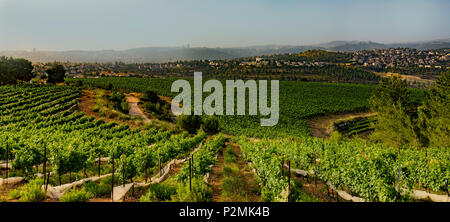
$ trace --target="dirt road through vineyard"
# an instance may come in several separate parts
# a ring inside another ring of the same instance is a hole
[[[128,103],[130,106],[129,115],[133,117],[139,116],[140,117],[141,117],[145,124],[146,123],[150,123],[152,122],[144,113],[139,107],[138,105],[139,101],[139,98],[135,96],[130,94],[126,94],[126,99]]]

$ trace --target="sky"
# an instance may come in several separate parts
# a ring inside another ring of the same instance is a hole
[[[345,0],[334,1],[328,0],[304,1],[298,0],[131,0],[0,0],[0,51],[10,50],[79,50],[126,49],[140,47],[165,46],[180,46],[190,44],[191,47],[235,47],[259,45],[308,45],[337,40],[349,40],[372,41],[384,43],[421,41],[450,38],[450,0],[393,0],[361,1]]]

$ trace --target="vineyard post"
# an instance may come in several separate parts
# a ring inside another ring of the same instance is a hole
[[[191,181],[192,171],[192,165],[191,167],[192,163],[192,158],[189,158],[189,186],[191,193],[192,191],[192,185]]]
[[[125,186],[125,179],[126,181],[125,177],[126,173],[125,175],[125,159],[122,164],[122,179],[123,177],[122,182],[124,188]],[[125,201],[125,194],[123,197],[123,201]]]
[[[49,183],[50,171],[47,173],[47,178],[45,186],[45,190],[47,193],[48,183]],[[45,175],[44,176],[45,178]]]
[[[401,174],[401,168],[400,153],[400,145],[398,150],[398,154],[399,158],[398,156],[399,163],[398,174],[398,192],[402,192],[400,190]]]
[[[114,195],[114,153],[113,151],[112,158],[112,173],[111,188],[112,188],[111,193],[111,202],[112,202],[115,200],[113,199]]]
[[[44,160],[43,167],[43,171],[44,185],[46,182],[46,145],[44,145]]]
[[[191,172],[192,174],[192,178],[194,175],[194,154],[191,154],[192,164],[192,168]]]
[[[101,171],[100,166],[101,168],[100,161],[100,156],[101,156],[99,151],[98,158],[98,175],[100,178]]]
[[[284,168],[283,170],[284,166],[284,155],[282,158],[281,168],[282,178],[284,178]]]
[[[124,188],[125,186],[125,160],[122,164],[122,177],[123,179],[122,180],[122,184]]]
[[[288,196],[290,192],[290,182],[291,174],[290,176],[291,172],[290,174],[291,170],[291,164],[289,159],[288,162],[288,193],[289,191]]]
[[[9,155],[8,157],[9,151],[9,145],[7,141],[6,146],[6,177],[4,178],[8,178],[9,164]]]

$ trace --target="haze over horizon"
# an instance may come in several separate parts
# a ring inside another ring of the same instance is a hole
[[[149,1],[139,0],[124,1],[114,0],[34,0],[0,0],[0,51],[9,50],[30,50],[36,47],[39,51],[48,50],[119,50],[143,47],[158,47],[190,45],[192,47],[240,47],[260,45],[313,45],[338,40],[353,40],[383,43],[413,42],[446,39],[450,36],[450,12],[450,2],[441,0],[423,1],[354,1],[350,0],[336,1],[321,0],[312,2],[287,0],[281,1],[266,0],[241,2],[236,0],[222,1],[209,1],[153,0]]]

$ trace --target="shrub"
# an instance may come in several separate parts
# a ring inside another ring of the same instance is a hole
[[[177,125],[182,129],[186,130],[190,133],[194,133],[200,128],[201,122],[201,117],[196,115],[185,115],[181,114],[183,115],[178,116],[177,121]]]
[[[215,134],[219,132],[219,122],[217,118],[218,117],[212,116],[208,116],[203,119],[203,123],[202,127],[205,132],[209,134]]]
[[[12,199],[19,199],[20,202],[38,202],[43,201],[46,199],[46,195],[44,191],[43,189],[42,191],[43,180],[41,179],[37,179],[29,181],[29,183],[23,186],[9,192],[9,197]]]
[[[305,192],[302,188],[302,184],[299,182],[294,180],[292,185],[291,187],[291,191],[289,197],[289,202],[320,202],[320,200],[319,200]]]
[[[161,201],[165,201],[170,200],[171,196],[176,194],[176,187],[165,184],[151,184],[146,194],[140,198],[140,202],[148,202]]]
[[[111,193],[111,185],[109,184],[102,183],[98,184],[94,182],[90,181],[86,183],[85,183],[83,187],[83,190],[87,192],[91,197],[101,197]]]
[[[72,189],[72,190],[64,194],[59,200],[62,202],[86,202],[88,199],[89,201],[89,193],[82,189],[83,190],[78,190],[75,188]]]
[[[158,96],[155,92],[148,90],[144,92],[144,95],[142,99],[143,101],[147,101],[153,103],[157,103],[159,101],[159,97]]]
[[[176,194],[172,196],[172,201],[177,202],[207,202],[211,200],[212,198],[212,190],[204,182],[203,177],[194,177],[192,181],[192,191],[190,191],[189,184],[190,183],[182,184],[181,184],[177,187]]]

